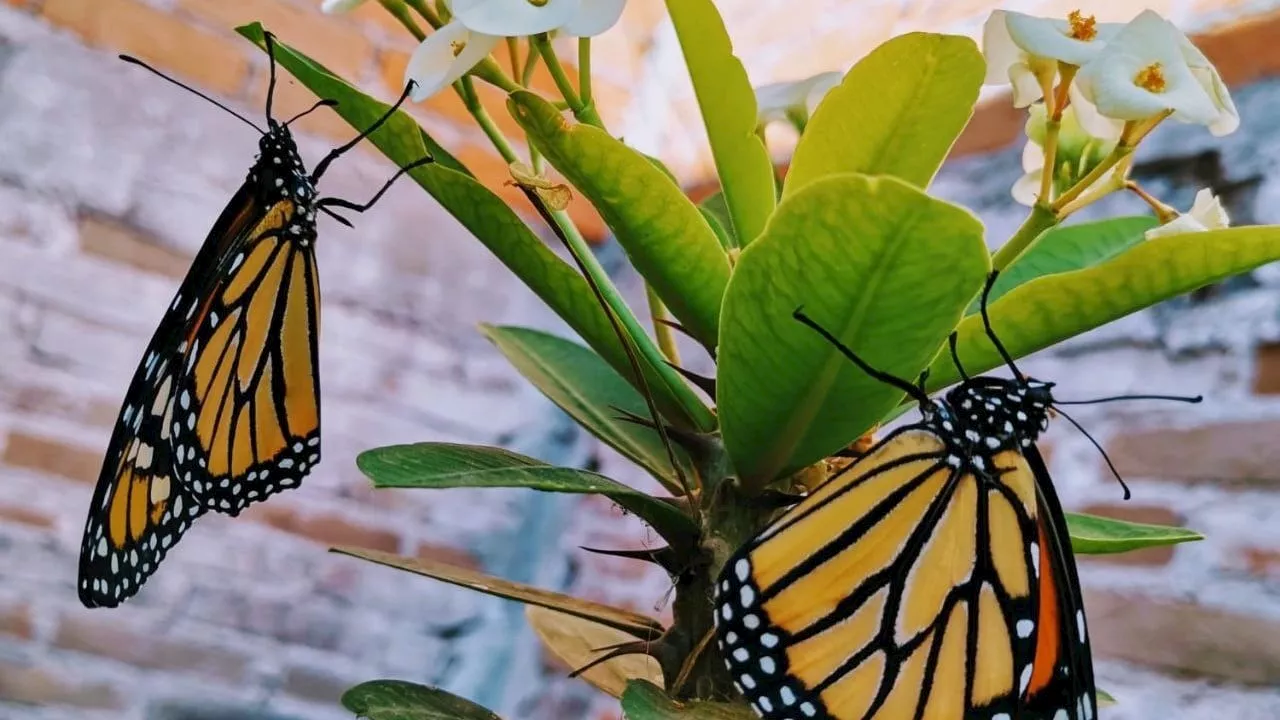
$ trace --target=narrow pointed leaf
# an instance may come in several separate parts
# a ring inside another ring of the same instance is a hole
[[[619,409],[644,417],[651,415],[643,397],[620,375],[591,350],[575,343],[546,333],[526,328],[483,325],[481,330],[497,347],[526,379],[592,434],[650,472],[674,493],[681,488],[661,438],[655,430],[621,419]],[[682,449],[673,447],[687,479],[691,471]]]
[[[1088,268],[1113,258],[1143,241],[1145,232],[1159,224],[1153,216],[1128,216],[1052,228],[1041,235],[1032,246],[1001,272],[991,292],[991,302],[997,300],[1014,288],[1042,276]],[[980,312],[980,301],[976,299],[969,309],[970,314]]]
[[[594,622],[537,606],[525,606],[525,617],[546,648],[574,672],[595,660],[612,646],[635,641],[631,635]],[[592,666],[578,676],[598,689],[614,697],[621,697],[629,680],[640,679],[662,685],[662,671],[656,660],[648,655],[632,654],[610,659]]]
[[[747,706],[734,704],[696,701],[688,702],[677,702],[668,697],[660,687],[644,680],[635,680],[629,683],[622,697],[622,708],[625,720],[758,720],[757,715]]]
[[[1201,540],[1205,537],[1194,531],[1184,528],[1131,522],[1084,514],[1066,513],[1073,551],[1082,554],[1103,554],[1120,553],[1144,548],[1170,545]]]
[[[1168,299],[1280,259],[1280,226],[1254,226],[1168,236],[1141,242],[1116,257],[1083,270],[1043,276],[1012,289],[988,308],[993,326],[1002,343],[1015,358],[1035,352]],[[968,316],[958,327],[958,349],[962,361],[970,375],[985,372],[1002,364],[998,354],[986,336],[979,316]],[[955,382],[959,376],[949,356],[941,355],[932,364],[928,387],[937,390]]]
[[[731,219],[731,232],[744,245],[753,241],[761,232],[776,203],[773,166],[763,143],[756,134],[757,108],[754,92],[741,61],[734,56],[731,42],[715,4],[712,0],[667,0],[667,7],[688,67]]]
[[[640,639],[657,639],[665,630],[658,621],[637,613],[494,577],[472,570],[433,560],[403,557],[383,552],[351,547],[334,547],[332,551],[421,575],[486,594],[554,610],[601,624]]]
[[[975,43],[967,37],[918,32],[891,38],[857,63],[846,75],[842,83],[827,94],[812,115],[797,146],[783,187],[784,200],[809,184],[830,174],[851,172],[892,175],[920,188],[927,187],[971,116],[985,73],[985,63]]]
[[[712,228],[676,184],[648,159],[595,126],[569,122],[559,110],[532,92],[513,92],[507,103],[513,116],[527,132],[531,143],[597,208],[636,267],[674,315],[706,346],[714,347],[723,292],[729,276],[729,261]]]
[[[501,720],[497,715],[475,703],[437,688],[399,680],[376,680],[359,684],[346,691],[340,700],[344,708],[368,720]]]
[[[718,404],[726,446],[740,475],[755,487],[828,455],[862,434],[902,397],[902,392],[866,375],[826,341],[791,316],[798,306],[878,369],[912,380],[932,359],[981,286],[989,265],[980,222],[964,209],[933,198],[896,178],[846,175],[823,179],[782,202],[762,237],[742,252],[727,292],[723,311],[718,373]]]
[[[625,378],[635,377],[622,344],[587,283],[576,270],[551,251],[503,200],[471,176],[420,129],[408,114],[401,110],[368,139],[375,147],[401,168],[431,153],[437,162],[410,171],[409,176],[426,191]],[[366,128],[387,111],[389,105],[368,96],[311,59],[276,40],[276,61],[317,96],[340,101],[333,110],[355,128]],[[639,358],[648,383],[665,417],[683,427],[705,427],[711,424],[710,414],[683,381],[667,368],[657,368]],[[237,32],[263,48],[263,27],[256,23],[237,28]]]
[[[382,447],[366,451],[357,456],[357,466],[379,488],[514,487],[550,492],[605,495],[646,522],[674,547],[687,548],[697,536],[697,527],[693,520],[670,501],[648,495],[596,473],[581,469],[552,466],[532,458],[500,448],[447,443],[420,443]]]

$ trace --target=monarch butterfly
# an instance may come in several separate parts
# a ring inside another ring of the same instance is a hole
[[[126,392],[88,512],[80,557],[78,594],[85,607],[113,607],[135,594],[194,520],[210,510],[235,515],[249,505],[298,484],[320,460],[320,424],[318,364],[319,290],[314,248],[317,210],[350,225],[332,206],[362,212],[372,206],[401,174],[432,159],[427,157],[402,169],[365,204],[317,196],[316,184],[331,163],[388,120],[409,94],[408,87],[395,105],[352,141],[330,151],[308,175],[288,127],[294,120],[334,101],[323,100],[283,124],[271,116],[276,74],[274,37],[265,35],[270,64],[265,130],[213,99],[128,56],[119,56],[217,105],[260,132],[259,153],[246,178],[215,222],[154,334]]]
[[[731,556],[717,580],[715,603],[717,642],[736,686],[761,717],[771,720],[810,718],[849,720],[1093,720],[1096,694],[1081,592],[1063,512],[1035,443],[1056,403],[1050,384],[1023,376],[993,331],[986,308],[995,273],[990,274],[980,308],[988,336],[1012,372],[1014,378],[968,377],[960,367],[953,334],[950,349],[964,380],[938,400],[930,400],[922,386],[873,369],[798,308],[794,317],[823,336],[869,376],[902,389],[918,403],[922,419],[893,431],[786,512]],[[1200,398],[1133,396],[1198,402]]]

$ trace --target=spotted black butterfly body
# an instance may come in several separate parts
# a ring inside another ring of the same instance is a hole
[[[1064,515],[1035,442],[1046,427],[1053,400],[1051,385],[1023,377],[989,329],[989,335],[1014,372],[1014,379],[969,377],[939,399],[930,399],[919,387],[871,369],[825,330],[797,311],[797,318],[816,329],[870,375],[908,391],[919,403],[921,420],[896,429],[764,529],[730,558],[717,582],[715,602],[718,644],[737,688],[766,720],[1094,720],[1096,693],[1080,589]]]
[[[287,125],[270,117],[275,77],[274,39],[265,37],[272,66],[267,105],[268,126],[259,143],[259,153],[245,180],[216,221],[153,336],[125,396],[88,513],[80,558],[78,593],[86,607],[113,606],[134,595],[196,518],[211,510],[233,515],[281,490],[296,486],[320,459],[320,415],[318,366],[319,288],[314,250],[317,209],[337,217],[328,207],[366,211],[403,172],[431,160],[427,158],[402,169],[365,205],[334,198],[318,198],[315,184],[329,164],[392,116],[399,102],[356,139],[330,152],[309,175]],[[165,77],[227,110],[213,99]]]

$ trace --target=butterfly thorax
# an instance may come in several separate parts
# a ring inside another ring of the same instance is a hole
[[[316,188],[301,158],[294,140],[287,126],[271,119],[269,131],[259,140],[259,153],[246,181],[254,187],[256,199],[266,208],[280,202],[291,203],[292,211],[289,224],[280,230],[282,235],[305,246],[311,244],[316,236],[315,216]]]
[[[927,414],[926,421],[948,444],[956,461],[966,458],[977,470],[985,472],[990,466],[990,459],[1000,452],[1023,449],[1032,445],[1047,426],[1049,409],[1052,404],[1051,384],[1034,381],[1022,382],[1000,378],[981,377],[965,381],[938,400]]]

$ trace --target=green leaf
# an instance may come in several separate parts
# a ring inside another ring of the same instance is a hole
[[[991,298],[992,303],[1014,288],[1042,276],[1087,268],[1114,257],[1143,241],[1145,232],[1159,224],[1152,216],[1130,216],[1052,228],[1041,235],[1034,244],[1001,273],[992,289]],[[980,300],[975,300],[968,312],[973,313],[980,311]]]
[[[601,475],[586,470],[552,466],[532,458],[500,448],[447,443],[419,443],[383,447],[365,451],[357,456],[357,467],[379,488],[519,487],[548,492],[605,495],[649,524],[674,547],[687,547],[697,537],[697,527],[693,520],[670,501],[650,496]]]
[[[985,63],[975,43],[967,37],[916,32],[892,38],[858,62],[846,75],[841,84],[829,92],[813,113],[797,146],[783,188],[784,199],[820,178],[836,173],[858,172],[871,175],[890,174],[922,189],[928,185],[971,116],[985,73]]]
[[[763,143],[756,133],[757,107],[754,93],[742,63],[733,55],[732,44],[713,0],[667,0],[667,7],[688,67],[731,218],[730,227],[734,236],[744,245],[754,240],[761,232],[776,203],[774,188],[774,168]]]
[[[1143,548],[1163,546],[1201,540],[1205,537],[1194,531],[1183,528],[1131,522],[1084,514],[1066,513],[1073,551],[1082,554],[1105,554],[1120,553]]]
[[[331,551],[417,574],[493,596],[550,609],[595,622],[627,633],[633,637],[648,640],[659,637],[665,630],[659,622],[646,616],[626,610],[498,578],[472,570],[437,561],[420,558],[409,558],[379,551],[350,547],[334,547]]]
[[[798,306],[876,368],[911,380],[929,363],[982,284],[989,266],[980,222],[963,208],[938,200],[895,178],[842,175],[820,180],[782,202],[762,237],[742,253],[724,301],[718,369],[718,404],[726,446],[741,477],[756,486],[815,461],[850,442],[874,424],[903,393],[866,375],[813,331],[791,317]]]
[[[570,124],[559,110],[532,92],[513,92],[507,102],[512,115],[526,131],[532,144],[597,208],[640,273],[689,332],[707,347],[715,347],[720,305],[730,272],[729,261],[712,228],[674,182],[649,160],[599,128],[585,124]]]
[[[436,688],[398,680],[374,680],[352,687],[343,694],[341,701],[344,708],[367,720],[501,720],[496,714],[468,700]]]
[[[411,171],[409,175],[472,234],[611,365],[631,381],[635,376],[618,336],[584,278],[546,246],[504,201],[465,172],[453,168],[443,160]],[[366,128],[390,107],[368,96],[311,59],[276,40],[276,61],[316,95],[340,101],[334,110],[355,127]],[[392,162],[402,167],[426,155],[425,134],[405,112],[398,112],[369,139]],[[673,385],[681,380],[657,369],[639,357],[647,382],[663,414],[673,423],[686,427],[708,426],[710,413],[700,406],[692,408],[681,400],[680,390]],[[257,22],[237,29],[239,33],[263,48],[263,29]],[[702,411],[709,417],[694,419],[690,413]],[[437,146],[432,141],[430,150],[435,154]]]
[[[697,701],[679,703],[669,698],[661,688],[645,680],[631,680],[621,698],[624,720],[758,720],[751,709],[743,705]]]
[[[1096,689],[1097,698],[1099,707],[1103,707],[1117,704],[1118,701],[1111,695],[1101,689]]]
[[[621,418],[620,409],[645,418],[650,414],[643,397],[594,352],[573,342],[542,332],[525,328],[482,325],[481,330],[497,347],[526,379],[591,433],[651,473],[675,494],[681,487],[660,437],[655,430]],[[686,478],[690,477],[691,470],[686,460],[681,466]],[[684,458],[683,450],[675,446],[676,457]]]
[[[1168,299],[1280,259],[1280,226],[1255,226],[1167,236],[1142,242],[1116,257],[1086,269],[1040,277],[1014,288],[988,308],[997,337],[1016,359]],[[958,351],[966,370],[973,376],[1003,364],[985,333],[980,316],[971,315],[958,326]],[[927,386],[932,391],[957,382],[959,374],[946,353],[934,360]]]
[[[739,247],[741,244],[733,232],[732,219],[729,214],[729,210],[726,204],[723,192],[716,192],[703,200],[698,206],[704,217],[708,218],[708,222],[721,238],[722,245],[726,248]]]

